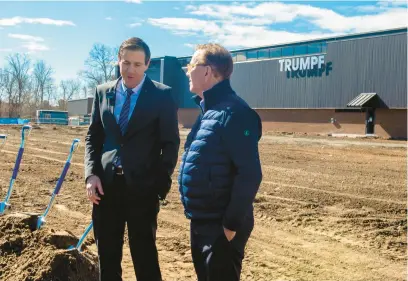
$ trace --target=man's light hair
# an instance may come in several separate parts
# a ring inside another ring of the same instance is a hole
[[[216,77],[220,77],[223,79],[229,79],[233,71],[233,62],[232,57],[230,53],[227,49],[220,45],[215,43],[210,43],[206,44],[201,44],[196,46],[196,51],[200,51],[200,55],[198,57],[198,63],[203,64],[209,65],[213,70]]]

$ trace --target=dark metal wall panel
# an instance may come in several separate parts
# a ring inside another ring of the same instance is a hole
[[[164,60],[163,67],[163,79],[162,83],[172,88],[172,95],[174,100],[180,108],[183,106],[183,93],[185,92],[183,80],[182,80],[185,75],[183,71],[180,66],[179,62],[176,57],[169,57],[165,56],[163,60]]]
[[[88,114],[91,114],[92,112],[93,101],[93,97],[88,97],[88,104],[87,111],[88,109]]]
[[[180,71],[181,82],[182,84],[181,89],[183,89],[183,102],[181,107],[186,108],[197,108],[197,105],[193,99],[194,94],[190,92],[189,79],[186,74],[186,68],[184,68],[181,73]]]
[[[160,67],[150,68],[146,71],[146,75],[152,80],[156,81],[157,82],[161,82],[160,77],[161,79],[160,74],[160,70],[161,68]]]
[[[156,62],[150,66],[146,73],[151,79],[164,84],[172,88],[172,95],[179,108],[189,108],[196,107],[192,99],[192,95],[189,90],[189,82],[184,69],[181,66],[179,61],[176,57],[166,56],[162,58],[160,64]]]
[[[407,33],[400,34],[333,42],[328,43],[327,55],[325,53],[325,63],[332,62],[332,68],[328,76],[324,75],[315,77],[287,78],[287,73],[280,71],[279,59],[238,63],[234,64],[234,71],[231,81],[234,88],[240,96],[244,98],[252,107],[259,108],[343,108],[360,93],[377,93],[383,103],[383,107],[398,108],[407,108]]]

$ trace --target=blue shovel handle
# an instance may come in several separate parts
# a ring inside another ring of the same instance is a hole
[[[10,180],[10,184],[7,192],[5,200],[2,202],[0,202],[0,215],[3,214],[8,204],[8,200],[10,199],[13,188],[14,183],[17,177],[17,176],[22,158],[24,152],[24,148],[26,133],[27,130],[29,135],[32,128],[30,125],[25,125],[22,127],[21,136],[21,141],[20,146],[15,164],[12,176]]]
[[[93,226],[93,221],[91,221],[91,222],[88,226],[83,234],[79,240],[75,248],[79,251],[81,251],[81,247],[86,237],[92,228]]]
[[[13,171],[12,178],[14,181],[17,177],[17,176],[19,169],[22,158],[24,151],[24,147],[20,147],[18,153],[17,157]]]
[[[28,136],[31,131],[32,127],[28,125],[24,125],[21,131],[21,141],[20,146],[15,164],[13,171],[12,178],[14,180],[16,179],[19,169],[24,151],[24,148],[26,136],[26,131],[28,131]]]
[[[78,139],[74,139],[73,143],[72,143],[68,157],[63,170],[55,188],[54,193],[54,194],[58,194],[60,189],[61,189],[62,185],[67,173],[71,163],[70,162],[72,158],[73,154],[78,147],[79,145],[80,140]]]
[[[70,151],[67,161],[70,161],[72,157],[73,154],[78,147],[80,142],[80,139],[74,139],[70,149]]]
[[[26,131],[28,131],[28,133],[27,137],[28,137],[32,129],[32,126],[28,125],[24,125],[22,128],[21,135],[22,133],[21,138],[22,136],[21,146],[24,146],[25,139],[26,135]]]
[[[46,210],[42,216],[40,217],[41,221],[45,220],[45,218],[50,210],[57,194],[58,194],[61,188],[67,173],[71,164],[70,162],[72,158],[72,156],[79,144],[79,139],[74,139],[74,140],[71,146],[70,152],[67,159],[62,172],[54,189],[53,194],[49,203]],[[41,223],[40,225],[39,223],[38,228],[41,227]]]
[[[54,191],[54,194],[58,194],[60,189],[61,189],[62,185],[69,168],[71,163],[70,162],[66,162],[64,168],[58,181]]]

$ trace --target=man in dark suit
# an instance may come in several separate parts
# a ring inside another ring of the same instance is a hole
[[[177,108],[171,96],[171,88],[151,80],[145,74],[150,62],[150,50],[146,43],[138,38],[130,38],[121,44],[118,55],[121,78],[101,85],[96,88],[92,112],[91,123],[86,137],[85,166],[86,188],[88,198],[93,204],[93,213],[94,233],[98,249],[101,281],[122,281],[121,261],[125,227],[127,223],[130,250],[136,275],[138,281],[157,281],[162,280],[159,266],[157,250],[155,242],[160,198],[164,200],[171,186],[171,176],[176,165],[180,140],[178,131]]]

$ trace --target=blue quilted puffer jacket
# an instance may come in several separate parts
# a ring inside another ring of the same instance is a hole
[[[258,148],[258,143],[262,134],[262,128],[261,121],[257,113],[249,107],[245,101],[235,94],[230,85],[230,81],[227,79],[217,84],[209,90],[203,93],[204,101],[196,95],[195,100],[200,106],[202,111],[188,136],[185,144],[179,176],[179,189],[186,217],[190,219],[222,219],[224,227],[233,230],[238,229],[246,215],[253,210],[253,202],[260,185],[262,177]]]

